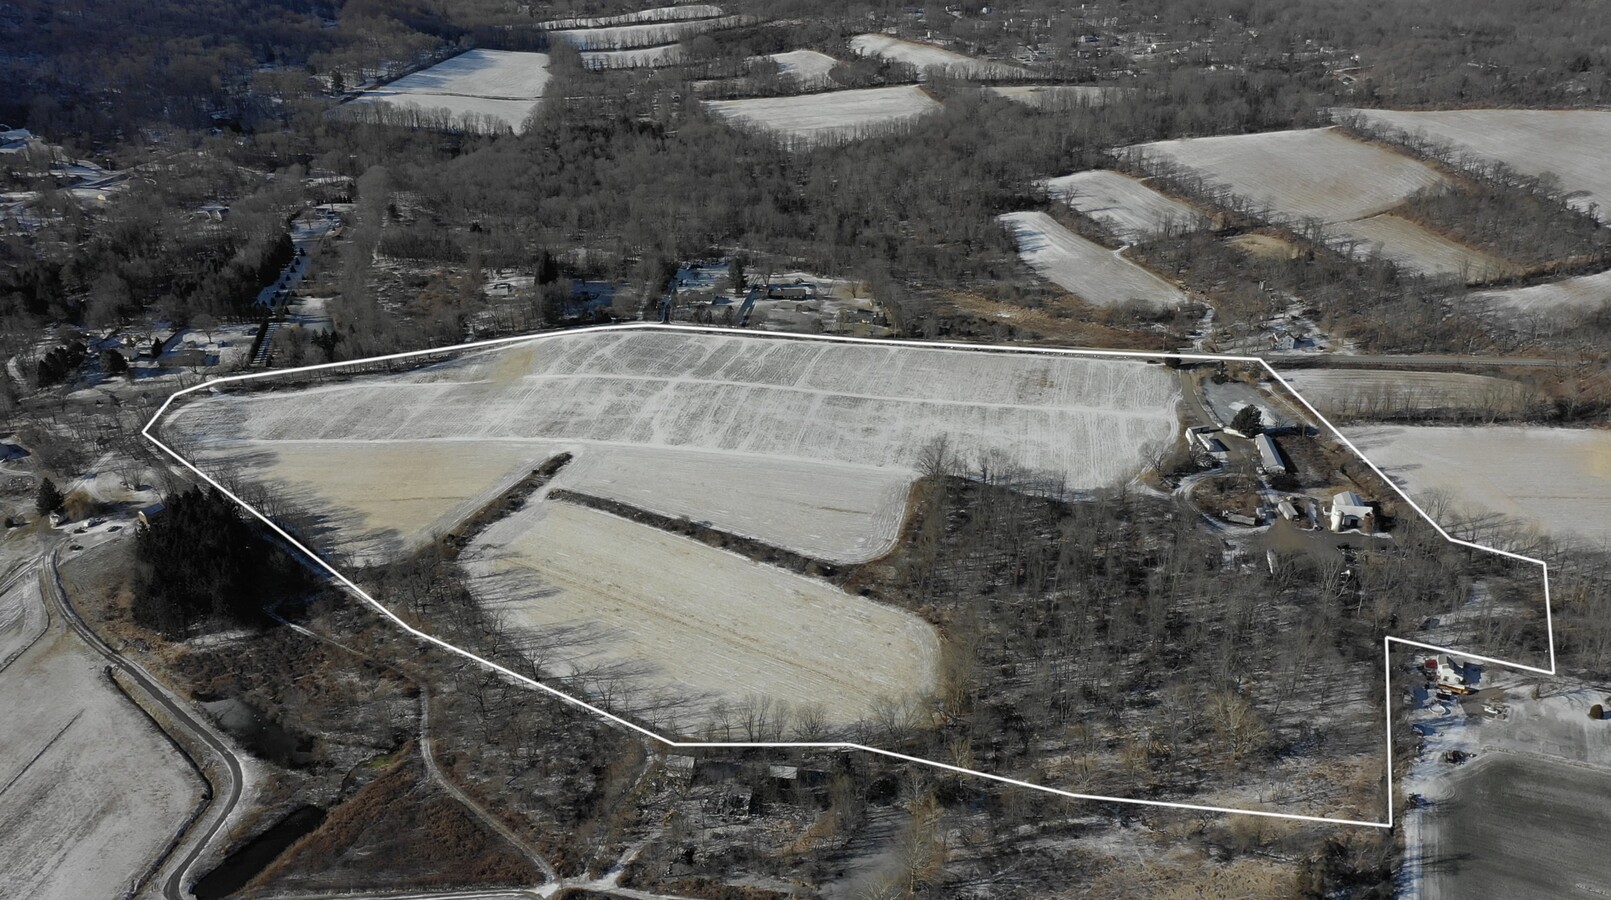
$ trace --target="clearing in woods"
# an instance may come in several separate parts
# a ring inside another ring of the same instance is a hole
[[[999,218],[1013,233],[1018,246],[1020,258],[1040,275],[1094,306],[1119,307],[1134,304],[1150,310],[1184,305],[1188,298],[1180,289],[1114,251],[1073,233],[1044,212],[1006,213]]]
[[[1200,175],[1258,207],[1267,209],[1273,218],[1302,230],[1305,222],[1321,222],[1333,244],[1354,244],[1354,252],[1364,256],[1379,247],[1385,257],[1416,272],[1481,280],[1503,270],[1504,263],[1478,251],[1448,241],[1407,220],[1381,217],[1418,190],[1446,184],[1447,179],[1432,167],[1401,153],[1355,139],[1336,127],[1161,141],[1131,147],[1146,160],[1173,164]]]
[[[733,124],[753,127],[788,140],[800,141],[807,144],[871,136],[895,126],[938,111],[942,106],[917,85],[848,90],[802,95],[731,100],[705,101],[706,107],[723,119]]]
[[[850,39],[850,47],[858,55],[875,57],[912,66],[922,73],[934,68],[946,76],[969,79],[1012,78],[1026,74],[1024,70],[1016,66],[976,59],[932,44],[905,40],[890,35],[873,33],[858,35]]]
[[[1339,109],[1337,116],[1361,116],[1367,123],[1444,143],[1459,151],[1506,164],[1518,172],[1535,177],[1553,176],[1573,207],[1587,212],[1592,210],[1602,222],[1611,223],[1611,167],[1606,164],[1607,147],[1611,147],[1611,111],[1590,109],[1564,110],[1487,109],[1432,111],[1407,111],[1360,109]]]
[[[495,120],[517,132],[522,131],[525,120],[540,103],[549,79],[549,55],[542,53],[475,49],[471,50],[378,88],[363,92],[351,102],[358,105],[378,105],[424,110],[445,109],[452,117],[480,116]]]
[[[1127,243],[1135,243],[1160,234],[1194,231],[1207,226],[1207,218],[1193,207],[1159,192],[1142,181],[1111,170],[1089,170],[1047,180],[1044,185],[1050,195],[1101,224],[1115,237]]]
[[[930,694],[936,685],[940,641],[934,628],[914,614],[847,594],[831,585],[613,515],[558,500],[531,504],[486,530],[467,550],[464,559],[478,597],[502,610],[512,625],[543,634],[566,636],[542,664],[546,672],[582,682],[665,733],[723,739],[734,735],[707,731],[721,724],[721,709],[737,710],[762,698],[791,710],[819,708],[828,727],[838,729],[871,718],[881,705]]]

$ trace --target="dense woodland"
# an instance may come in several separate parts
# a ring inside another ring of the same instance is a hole
[[[302,564],[266,538],[255,524],[246,520],[238,504],[215,489],[194,488],[166,498],[163,510],[137,536],[136,590],[140,599],[134,610],[136,621],[171,637],[182,637],[204,620],[229,624],[264,624],[263,607],[282,599],[298,600],[316,584]]]

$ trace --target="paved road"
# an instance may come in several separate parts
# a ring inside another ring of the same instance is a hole
[[[211,821],[187,854],[172,869],[162,888],[163,896],[171,900],[184,900],[189,896],[183,885],[197,859],[210,847],[240,799],[244,782],[244,772],[239,760],[227,744],[181,702],[174,698],[140,667],[109,646],[90,628],[73,607],[61,578],[58,547],[48,554],[49,577],[44,580],[55,603],[65,620],[85,643],[136,683],[179,724],[192,732],[225,762],[230,782],[221,794],[215,793],[210,807]]]

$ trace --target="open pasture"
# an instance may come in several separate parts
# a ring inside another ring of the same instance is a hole
[[[1408,156],[1354,139],[1335,127],[1163,141],[1138,145],[1137,149],[1145,159],[1172,163],[1223,184],[1235,194],[1296,223],[1310,218],[1327,224],[1369,217],[1392,209],[1417,190],[1440,185],[1446,180],[1434,169]]]
[[[550,78],[548,54],[477,49],[471,50],[378,88],[363,92],[348,105],[380,105],[424,111],[444,110],[455,119],[476,118],[498,122],[512,130],[521,131],[526,118],[539,104]]]
[[[1474,292],[1468,296],[1467,302],[1483,311],[1507,315],[1519,315],[1531,318],[1555,319],[1564,323],[1594,315],[1611,306],[1611,270],[1594,274],[1569,278],[1549,283],[1526,287]]]
[[[1503,378],[1448,372],[1424,372],[1352,369],[1301,369],[1282,373],[1283,380],[1325,415],[1358,416],[1385,415],[1419,411],[1456,410],[1486,410],[1502,414],[1517,411],[1525,406],[1529,393],[1525,385]]]
[[[1350,245],[1356,255],[1365,256],[1378,252],[1394,264],[1419,274],[1453,277],[1465,283],[1481,282],[1504,276],[1514,268],[1502,259],[1444,237],[1408,220],[1388,213],[1362,219],[1339,223],[1329,228],[1332,245]]]
[[[807,144],[867,136],[938,111],[942,107],[919,86],[904,86],[839,91],[791,96],[705,102],[706,107],[718,116],[734,124],[755,128],[778,137]]]
[[[1407,220],[1384,215],[1419,190],[1445,184],[1448,179],[1432,167],[1401,153],[1356,139],[1336,127],[1153,142],[1134,148],[1147,160],[1172,164],[1202,176],[1266,212],[1275,220],[1300,229],[1311,222],[1323,225],[1334,243],[1351,243],[1357,256],[1366,256],[1377,251],[1400,267],[1419,274],[1461,276],[1470,282],[1495,277],[1506,270],[1505,262],[1449,240]]]
[[[573,332],[485,350],[413,372],[288,391],[232,393],[200,397],[168,414],[161,428],[185,446],[206,454],[258,453],[262,442],[535,441],[658,447],[913,470],[930,443],[943,438],[965,460],[991,455],[1074,491],[1126,482],[1144,465],[1147,444],[1173,436],[1178,386],[1167,372],[1136,360],[952,350],[648,329]],[[235,466],[239,476],[253,478],[250,466]]]
[[[913,475],[901,469],[864,467],[791,459],[769,459],[647,447],[597,446],[582,448],[554,481],[554,486],[625,503],[666,516],[681,517],[819,559],[841,563],[862,563],[884,554],[896,543]]]
[[[833,68],[839,64],[839,60],[818,51],[802,49],[772,54],[754,58],[768,60],[777,65],[779,76],[804,87],[826,87],[834,84],[831,74]]]
[[[1344,430],[1363,454],[1405,487],[1411,497],[1423,502],[1434,492],[1448,498],[1456,509],[1499,513],[1560,535],[1574,535],[1598,547],[1611,541],[1611,431],[1530,426],[1444,427],[1430,426],[1384,427],[1369,426]]]
[[[1535,177],[1555,175],[1570,204],[1583,211],[1594,210],[1601,221],[1611,223],[1611,166],[1607,165],[1607,148],[1611,148],[1611,110],[1591,109],[1565,110],[1492,109],[1428,111],[1406,111],[1363,109],[1337,110],[1338,115],[1359,116],[1371,125],[1426,137],[1472,155],[1504,163],[1516,171]]]
[[[873,716],[881,702],[926,694],[935,689],[940,645],[934,628],[912,614],[845,593],[823,581],[807,578],[678,536],[585,507],[553,501],[531,504],[486,531],[465,556],[477,595],[507,614],[512,624],[546,635],[563,635],[543,665],[549,671],[588,682],[608,681],[625,708],[657,707],[665,712],[657,724],[675,733],[693,733],[716,720],[718,704],[734,709],[763,699],[795,709],[819,707],[829,725],[842,726]]]
[[[593,70],[606,70],[640,68],[655,68],[678,65],[685,61],[686,55],[681,44],[666,44],[666,45],[620,50],[585,51],[580,54],[584,67]]]
[[[656,7],[618,15],[587,17],[578,17],[550,20],[539,23],[537,27],[547,31],[558,31],[580,29],[591,29],[659,22],[668,22],[719,17],[724,11],[718,6],[706,4],[686,4],[670,6]]]
[[[1199,230],[1207,224],[1206,217],[1191,206],[1160,193],[1142,181],[1111,170],[1089,170],[1046,180],[1045,186],[1050,195],[1101,224],[1114,236],[1129,244],[1163,233]]]
[[[1115,252],[1073,233],[1043,212],[1022,212],[1002,215],[999,219],[1014,233],[1021,259],[1043,277],[1095,306],[1119,306],[1136,303],[1149,309],[1183,305],[1187,298],[1178,288]]]
[[[16,659],[0,681],[0,786],[0,859],[6,860],[5,896],[70,899],[125,896],[175,836],[202,797],[202,780],[141,710],[123,696],[103,674],[104,663],[58,622],[50,633]]]
[[[935,68],[947,76],[969,79],[986,79],[1019,77],[1026,73],[1021,68],[1001,63],[981,60],[931,44],[901,39],[887,34],[870,33],[853,36],[849,42],[851,50],[860,56],[870,56],[910,65],[922,73]]]
[[[1106,102],[1117,88],[1089,85],[1055,85],[1033,84],[1029,85],[1004,85],[988,87],[989,91],[1001,97],[1033,108],[1053,110],[1100,105]]]
[[[565,42],[580,51],[627,50],[668,45],[715,30],[733,27],[743,20],[737,16],[652,22],[558,31],[552,33],[553,38]]]

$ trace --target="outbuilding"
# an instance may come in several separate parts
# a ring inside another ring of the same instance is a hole
[[[1354,491],[1344,491],[1333,496],[1330,513],[1330,531],[1337,532],[1352,529],[1358,529],[1368,533],[1374,530],[1374,509],[1370,506]]]
[[[1260,456],[1262,470],[1267,474],[1286,474],[1287,468],[1281,453],[1267,433],[1256,434],[1254,441]]]

